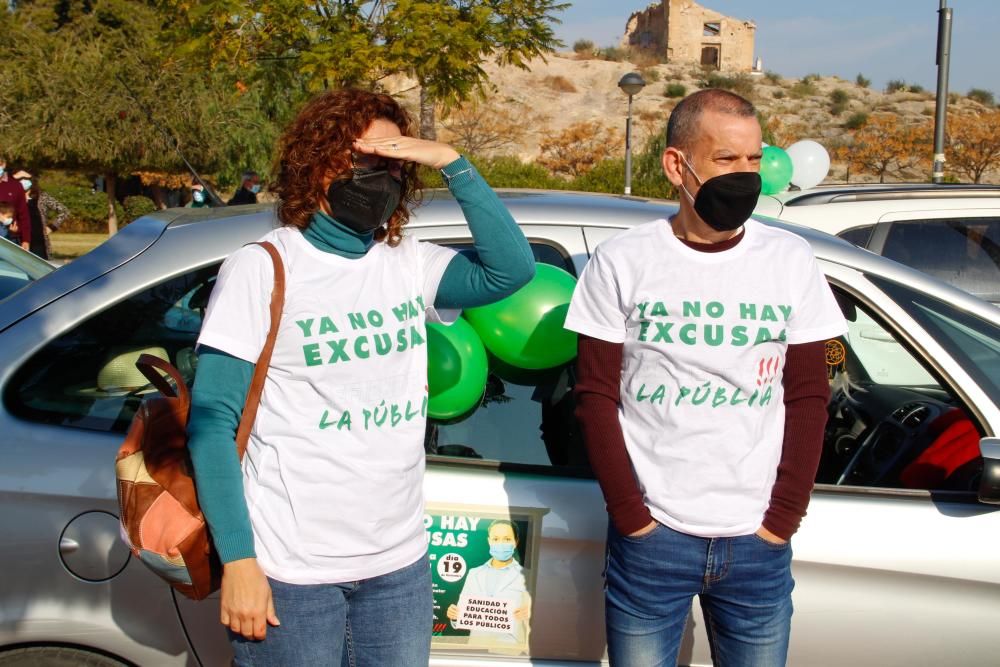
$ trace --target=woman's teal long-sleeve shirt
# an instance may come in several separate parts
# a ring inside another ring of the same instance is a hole
[[[242,486],[242,475],[235,445],[235,437],[255,365],[210,347],[201,347],[192,396],[192,405],[188,427],[189,443],[199,500],[222,563],[255,556],[253,536]],[[534,276],[534,260],[529,244],[500,200],[463,156],[441,169],[450,190],[461,207],[473,236],[475,256],[457,254],[452,258],[441,279],[434,305],[439,308],[471,307],[494,302],[512,293],[528,282]],[[316,248],[348,258],[362,258],[374,243],[373,234],[357,234],[323,213],[316,213],[303,235]]]

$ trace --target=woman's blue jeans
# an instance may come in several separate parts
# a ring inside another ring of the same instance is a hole
[[[235,666],[240,667],[410,667],[428,664],[432,632],[433,608],[431,574],[428,558],[425,556],[413,564],[391,573],[369,579],[344,583],[312,585],[293,585],[269,579],[276,612],[282,625],[268,627],[266,639],[256,642],[230,632]]]
[[[792,611],[791,545],[775,545],[755,535],[721,538],[704,538],[681,533],[659,524],[652,532],[637,538],[619,535],[613,526],[609,529],[606,580],[606,618],[609,658],[614,667],[655,667],[676,665],[685,624],[694,596],[699,594],[715,667],[780,667],[786,663]]]

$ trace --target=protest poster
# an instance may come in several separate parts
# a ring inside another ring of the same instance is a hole
[[[538,550],[545,508],[531,508],[428,504],[424,518],[433,580],[434,618],[432,645],[434,649],[480,650],[518,655],[528,653],[532,601],[535,592]]]

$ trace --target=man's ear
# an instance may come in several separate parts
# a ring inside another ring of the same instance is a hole
[[[676,187],[680,186],[682,182],[684,165],[681,153],[676,147],[667,147],[664,151],[661,157],[661,162],[663,170],[669,182]]]

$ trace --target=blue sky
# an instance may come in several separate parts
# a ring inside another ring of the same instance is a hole
[[[890,79],[900,79],[936,90],[935,54],[939,0],[702,0],[699,4],[734,17],[757,22],[756,50],[766,68],[794,78],[813,73],[836,75],[851,80],[860,72],[873,81],[873,87],[883,88]],[[974,87],[992,90],[1000,100],[1000,3],[996,0],[947,0],[954,12],[949,90],[964,93]],[[617,44],[629,15],[648,6],[653,0],[576,0],[560,15],[563,23],[555,32],[569,46],[578,39],[589,39],[601,46]]]

